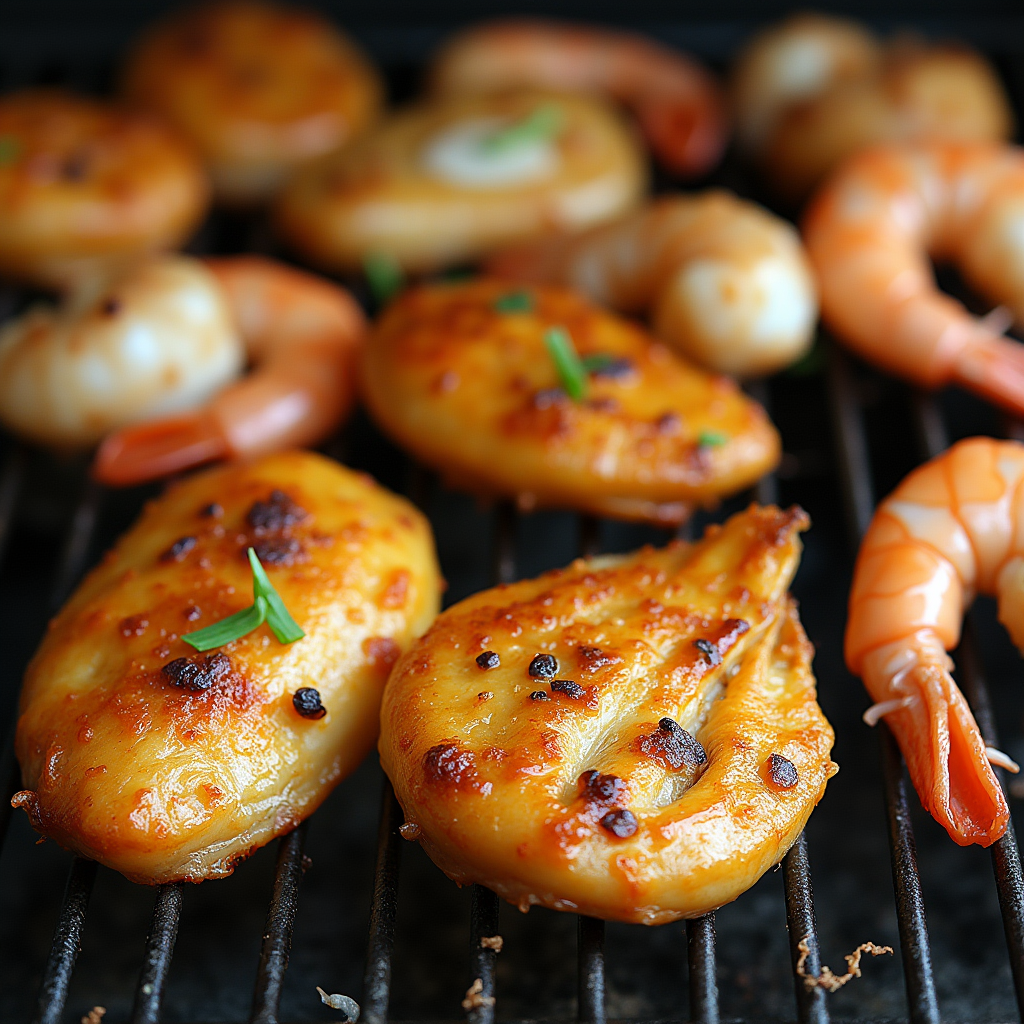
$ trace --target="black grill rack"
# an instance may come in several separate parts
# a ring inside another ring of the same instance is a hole
[[[914,1024],[938,1023],[940,1014],[910,803],[900,752],[885,725],[878,726],[899,940],[906,994],[906,1014]],[[833,464],[844,498],[844,515],[852,545],[867,527],[874,506],[877,472],[869,453],[870,383],[876,378],[823,337],[819,343],[827,358],[822,381],[832,422]],[[403,818],[389,783],[383,778],[364,976],[360,1022],[385,1024],[395,983],[402,982],[393,969],[402,843],[398,830]],[[276,1024],[299,901],[307,823],[280,840],[249,1019],[254,1024]],[[803,975],[817,975],[821,968],[808,844],[802,835],[781,864],[797,1020],[804,1024],[826,1024],[830,1018],[828,996],[797,972],[801,942],[807,946]],[[50,953],[43,972],[34,1022],[53,1024],[66,1019],[65,1006],[97,873],[96,864],[74,857],[69,868]],[[158,888],[129,1020],[134,1024],[154,1024],[158,1021],[187,888],[175,883]],[[1018,1012],[1024,1017],[1024,880],[1013,826],[990,851]],[[108,495],[83,476],[60,548],[50,586],[50,611],[62,603],[88,565]],[[689,1020],[715,1024],[720,1020],[715,914],[686,922],[685,958],[688,966]],[[479,978],[484,1004],[467,1012],[470,1024],[492,1024],[497,1014],[485,997],[495,996],[500,1016],[502,990],[496,983],[496,952],[480,946],[480,938],[498,933],[499,900],[491,891],[477,885],[472,890],[467,983]],[[605,924],[582,916],[578,918],[576,962],[577,1021],[604,1024],[606,1017]],[[0,570],[28,473],[38,454],[14,439],[0,439]],[[999,747],[992,705],[979,652],[978,634],[970,616],[956,658],[959,678],[988,744]],[[509,503],[491,509],[493,582],[511,581],[522,573],[515,540],[519,515]],[[935,398],[907,392],[904,409],[918,436],[918,462],[947,447],[947,425]],[[6,835],[11,815],[9,797],[20,785],[9,739],[0,762],[0,839]],[[601,524],[591,517],[579,516],[579,552],[586,555],[598,549]],[[428,472],[412,466],[408,492],[422,502],[435,481]],[[764,503],[776,500],[780,481],[769,475],[751,496]],[[750,391],[769,408],[776,389],[775,382],[757,382]],[[1011,80],[1019,87],[1024,81],[1023,61],[1012,69]],[[0,312],[14,309],[17,298],[0,294]],[[328,446],[329,453],[344,451],[344,438]],[[1006,434],[1021,436],[1018,425],[1005,424]],[[241,233],[263,238],[262,226]],[[673,1016],[687,1017],[682,1005]],[[452,993],[453,1009],[462,993]]]

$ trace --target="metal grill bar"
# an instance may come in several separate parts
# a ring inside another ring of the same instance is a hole
[[[104,496],[104,488],[90,477],[87,477],[73,515],[60,557],[50,597],[50,608],[55,611],[64,603],[84,569]]]
[[[34,1024],[59,1024],[66,1000],[69,983],[80,948],[87,907],[95,881],[97,864],[75,856],[70,869],[52,945],[40,990]]]
[[[882,762],[899,933],[911,1024],[938,1024],[939,1017],[924,903],[917,863],[916,848],[903,778],[903,763],[897,745],[883,722],[878,726],[882,750]],[[856,395],[849,360],[836,344],[829,344],[827,381],[851,539],[855,548],[870,522],[874,505],[870,466],[862,413]]]
[[[26,460],[25,447],[16,441],[9,452],[0,471],[0,563],[3,558],[10,533],[16,501],[22,485]]]
[[[143,965],[137,985],[130,1024],[158,1024],[161,1002],[177,934],[183,895],[181,883],[162,885],[158,891],[149,935],[146,944]]]
[[[687,946],[689,981],[689,1000],[690,1020],[698,1024],[718,1024],[719,1018],[718,993],[716,973],[716,945],[715,916],[713,912],[686,922]]]
[[[798,970],[798,965],[803,952],[800,948],[801,943],[805,944],[807,951],[804,973],[816,978],[821,972],[821,962],[817,936],[809,858],[805,836],[801,835],[783,861],[783,875],[790,946],[799,1024],[828,1024],[829,1018],[825,992],[818,986],[809,989]]]
[[[495,893],[481,885],[473,885],[472,890],[471,927],[471,961],[473,968],[473,978],[481,981],[480,1004],[467,1012],[470,1024],[492,1024],[495,1016],[495,973],[497,954],[495,950],[484,946],[481,940],[498,935],[499,902]]]
[[[1019,1012],[1024,1018],[1024,879],[1014,827],[1011,819],[1005,833],[991,848],[998,900],[1009,953],[1010,965]],[[956,654],[959,682],[971,707],[986,745],[998,748],[1000,744],[972,618],[968,616]],[[937,404],[931,396],[919,393],[914,396],[915,421],[925,457],[932,458],[948,447],[949,439]],[[1005,773],[997,767],[996,774],[1005,791]]]
[[[288,965],[294,921],[298,904],[298,892],[304,870],[303,852],[308,825],[304,822],[280,841],[273,891],[266,923],[250,1018],[251,1024],[276,1024],[285,973]]]
[[[361,1024],[385,1024],[388,1018],[391,981],[401,841],[398,830],[403,816],[387,777],[383,781],[376,865],[370,920],[367,960],[364,976],[363,997],[360,1018]]]
[[[606,1024],[605,1002],[605,966],[604,955],[605,921],[581,915],[578,917],[577,940],[578,964],[577,987],[577,1016],[581,1024]]]

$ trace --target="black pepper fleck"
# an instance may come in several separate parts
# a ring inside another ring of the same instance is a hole
[[[580,699],[585,693],[584,689],[576,682],[572,680],[553,680],[550,684],[552,691],[564,693],[568,697],[575,700]]]
[[[481,669],[487,670],[496,668],[500,666],[500,657],[495,651],[486,651],[477,656],[476,663]]]
[[[558,670],[558,662],[556,658],[549,654],[538,654],[531,660],[528,671],[531,678],[552,678]]]
[[[295,709],[302,717],[316,720],[322,718],[327,714],[327,710],[322,704],[320,695],[317,689],[310,687],[302,687],[293,694],[292,702]]]
[[[599,821],[602,827],[618,838],[626,838],[635,834],[638,828],[638,823],[632,812],[627,809],[614,809],[603,816]]]
[[[533,691],[530,695],[530,700],[544,700],[548,701],[552,699],[546,691]]]
[[[619,379],[630,375],[634,368],[633,363],[630,359],[623,357],[609,359],[591,371],[591,376],[597,378]]]
[[[709,659],[712,666],[716,666],[721,663],[722,657],[717,647],[713,642],[706,639],[701,638],[693,641],[693,645],[703,654]]]
[[[786,758],[776,753],[771,753],[767,763],[767,775],[771,782],[780,788],[790,789],[796,786],[799,780],[798,772],[794,764]]]
[[[268,501],[255,501],[246,516],[246,520],[250,527],[258,533],[283,530],[305,519],[308,513],[294,502],[286,493],[276,488],[271,493]]]
[[[290,566],[303,555],[303,548],[301,542],[295,538],[283,538],[272,540],[261,541],[252,545],[256,555],[260,562],[265,565]],[[244,548],[240,553],[243,558],[248,557]]]
[[[196,537],[192,536],[185,536],[178,539],[165,551],[160,555],[160,562],[181,562],[196,545]]]
[[[201,659],[193,660],[184,657],[176,659],[163,666],[161,672],[172,684],[180,688],[196,692],[201,692],[209,689],[230,671],[231,664],[229,657],[221,651]]]

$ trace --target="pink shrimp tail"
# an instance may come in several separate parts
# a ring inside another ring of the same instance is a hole
[[[976,339],[959,353],[954,368],[955,379],[962,385],[1017,415],[1024,415],[1024,344],[1007,338],[991,336]]]
[[[93,477],[109,486],[132,486],[179,472],[227,456],[230,446],[215,415],[202,412],[192,412],[122,429],[107,437],[99,447],[93,466]]]
[[[924,665],[913,672],[918,699],[886,716],[886,723],[892,730],[903,753],[914,786],[925,809],[941,824],[956,843],[963,846],[974,844],[988,847],[1005,833],[1009,818],[1009,809],[1001,787],[990,766],[984,741],[966,701],[947,672],[935,665]]]

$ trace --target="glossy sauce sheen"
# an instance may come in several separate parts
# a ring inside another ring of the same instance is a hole
[[[540,504],[577,508],[598,514],[659,522],[679,522],[694,506],[750,485],[777,463],[779,438],[761,407],[744,396],[732,380],[696,369],[631,323],[605,311],[567,289],[551,286],[522,287],[488,279],[464,284],[426,286],[406,293],[386,311],[363,355],[364,396],[378,423],[423,461],[439,468],[454,482],[486,494],[515,496],[524,509]],[[587,400],[576,404],[560,388],[560,377],[544,343],[548,328],[564,327],[581,357],[604,355],[617,361],[619,369],[590,375]],[[511,297],[522,297],[525,309],[503,313],[500,306]],[[702,444],[710,434],[719,444]]]
[[[400,651],[427,627],[438,607],[440,580],[428,524],[411,505],[357,474],[313,453],[291,452],[204,473],[174,487],[153,503],[61,610],[27,671],[21,702],[16,745],[26,790],[15,797],[41,833],[140,882],[196,881],[229,874],[236,862],[310,815],[338,781],[361,761],[377,734],[379,700],[385,680]],[[254,545],[274,587],[307,636],[290,645],[280,645],[266,625],[215,652],[200,655],[179,638],[252,604],[252,575],[244,552]],[[301,716],[292,697],[302,687],[315,687],[328,714],[321,718]]]
[[[786,591],[799,561],[799,532],[809,524],[802,510],[751,507],[695,544],[576,562],[564,570],[478,594],[446,611],[398,663],[385,691],[380,753],[406,817],[430,856],[456,882],[481,882],[525,910],[533,903],[610,919],[656,924],[705,913],[744,892],[789,850],[836,769],[829,756],[834,734],[818,706],[810,663],[813,652]]]

